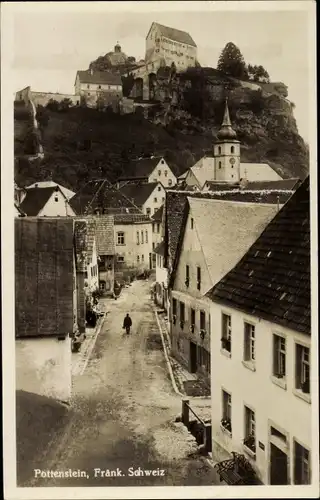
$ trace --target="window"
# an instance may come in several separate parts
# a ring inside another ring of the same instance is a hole
[[[245,412],[245,416],[244,443],[245,446],[255,453],[256,451],[256,431],[255,416],[255,412],[249,408],[245,406],[244,408]]]
[[[144,244],[144,234],[142,230],[141,233],[141,244]]]
[[[222,417],[221,424],[225,429],[231,433],[232,432],[231,417],[232,401],[231,394],[223,390],[222,391]]]
[[[184,328],[185,318],[185,304],[182,302],[180,302],[180,326],[182,330]]]
[[[191,229],[195,228],[194,227],[194,220],[192,217],[190,221]]]
[[[142,263],[144,262],[144,255],[143,253],[141,257]]]
[[[152,223],[152,228],[154,234],[155,232],[156,226],[155,222],[153,225]]]
[[[87,89],[90,89],[90,85],[88,83],[87,85]]]
[[[168,185],[171,186],[172,184],[172,179],[169,179],[168,181]]]
[[[195,314],[196,314],[194,309],[191,308],[190,313],[190,329],[192,333],[194,333],[195,325],[195,318],[196,318]]]
[[[255,360],[255,326],[249,323],[244,322],[244,360],[254,362]]]
[[[168,173],[168,172],[166,169],[164,172],[164,176],[167,177]]]
[[[197,267],[197,288],[200,292],[201,286],[201,268],[199,267]]]
[[[221,340],[223,349],[231,353],[231,316],[226,314],[222,313],[222,335]]]
[[[310,350],[308,347],[303,346],[299,344],[296,344],[296,388],[300,390],[305,393],[310,393],[310,362],[309,358]]]
[[[219,161],[219,169],[223,168],[222,167],[222,163],[223,162]]]
[[[177,301],[174,297],[172,300],[172,319],[174,325],[176,323],[177,307]]]
[[[160,233],[160,223],[157,223],[157,233]]]
[[[58,199],[58,195],[55,195],[54,197],[54,201],[56,202],[60,201]]]
[[[146,208],[146,214],[147,216],[151,216],[151,208]]]
[[[137,245],[141,244],[140,243],[139,231],[138,230],[136,234],[137,238]]]
[[[145,234],[145,242],[148,243],[148,232],[146,229]]]
[[[234,151],[234,146],[231,146],[231,152],[233,155]]]
[[[155,247],[155,242],[152,242],[152,248],[154,251]]]
[[[301,445],[294,440],[294,484],[311,484],[310,463],[310,452],[305,448]]]
[[[206,330],[206,316],[204,311],[200,311],[200,331],[202,332]]]
[[[122,263],[124,262],[124,257],[122,256],[118,256],[117,258],[117,262]]]
[[[282,337],[274,334],[273,337],[273,375],[278,378],[285,378],[286,374],[286,340]]]
[[[221,152],[221,148],[219,145],[218,149],[218,153],[220,156]]]
[[[164,204],[165,200],[165,197],[162,197],[162,201]]]
[[[157,201],[157,197],[154,198],[154,203],[157,203],[158,199]]]
[[[161,170],[158,170],[158,176],[161,176]]]
[[[140,257],[141,256],[137,255],[137,262],[140,263]]]
[[[160,191],[161,191],[161,186],[158,186],[157,190]]]
[[[186,265],[185,272],[185,283],[186,287],[189,287],[190,279],[190,272],[189,265]]]
[[[101,89],[101,85],[99,85],[98,88]]]
[[[88,91],[87,95],[90,96],[90,93]]]
[[[117,245],[124,245],[125,243],[125,233],[123,232],[118,232],[117,235]]]

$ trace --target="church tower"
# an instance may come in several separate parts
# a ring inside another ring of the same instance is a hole
[[[237,139],[237,135],[232,127],[230,119],[228,106],[226,101],[223,122],[217,135],[218,139],[214,146],[215,168],[215,180],[219,181],[240,182],[240,143]]]

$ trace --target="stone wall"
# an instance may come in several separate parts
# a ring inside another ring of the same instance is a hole
[[[56,101],[59,102],[63,101],[65,99],[69,99],[71,100],[73,105],[79,105],[80,103],[80,96],[69,94],[52,93],[38,92],[32,91],[31,90],[30,95],[36,107],[38,105],[46,106],[51,99]]]

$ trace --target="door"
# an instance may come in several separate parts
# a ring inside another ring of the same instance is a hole
[[[197,370],[197,346],[194,342],[190,342],[190,371],[191,373],[195,373]]]
[[[288,484],[288,474],[287,455],[275,445],[271,443],[270,454],[271,468],[270,473],[270,485],[283,485]]]

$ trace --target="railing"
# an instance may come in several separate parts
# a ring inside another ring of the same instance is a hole
[[[190,411],[194,415],[197,420],[201,425],[203,429],[204,447],[204,451],[208,452],[212,450],[212,440],[211,427],[211,423],[207,423],[203,421],[191,407],[189,399],[183,398],[182,403],[182,417],[181,419],[183,424],[189,429],[190,425]]]

